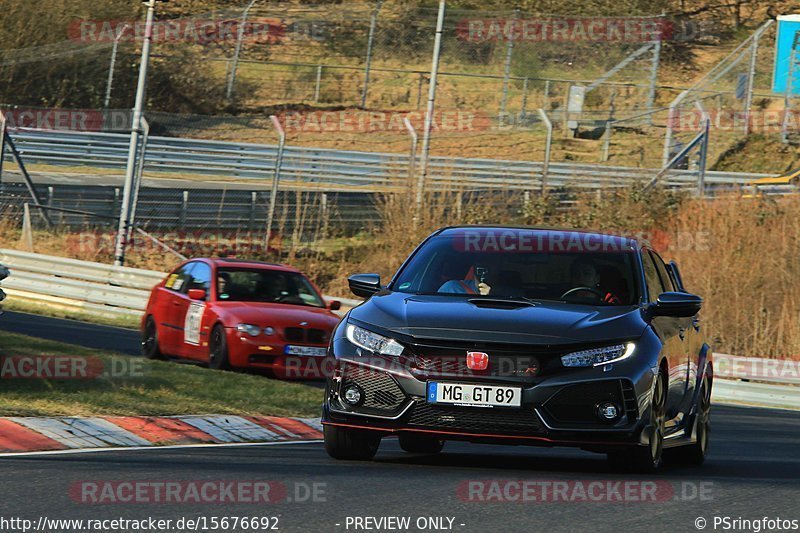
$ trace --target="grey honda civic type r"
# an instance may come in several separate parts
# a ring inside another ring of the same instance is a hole
[[[676,263],[666,263],[644,240],[582,231],[507,227],[461,226],[439,229],[417,247],[386,285],[374,274],[360,274],[349,277],[350,290],[367,301],[348,312],[334,332],[328,350],[332,370],[328,376],[322,417],[326,450],[335,459],[368,460],[375,456],[382,438],[396,436],[405,452],[437,454],[448,440],[498,444],[569,446],[606,454],[616,468],[653,473],[666,460],[687,464],[702,465],[708,449],[713,361],[700,324],[701,298],[686,291]]]

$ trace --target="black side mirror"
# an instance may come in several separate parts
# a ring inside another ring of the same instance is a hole
[[[699,296],[693,294],[681,292],[664,292],[659,295],[655,304],[650,305],[650,311],[653,316],[688,317],[696,315],[702,307],[703,299]]]
[[[377,274],[356,274],[348,278],[349,289],[357,296],[365,298],[369,298],[370,297],[381,289],[380,276]]]
[[[0,265],[0,281],[4,279],[10,275],[10,272],[8,268],[2,265]]]

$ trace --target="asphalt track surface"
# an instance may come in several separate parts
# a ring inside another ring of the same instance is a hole
[[[722,526],[713,527],[714,516],[755,520],[769,519],[800,520],[800,453],[800,412],[715,405],[712,412],[713,431],[710,455],[703,468],[671,467],[656,476],[614,473],[607,465],[603,456],[575,450],[496,446],[449,442],[438,457],[402,453],[395,439],[385,439],[374,462],[335,461],[328,458],[321,443],[138,450],[0,458],[0,517],[81,519],[122,518],[141,520],[149,517],[167,519],[234,516],[276,517],[281,531],[418,531],[416,520],[421,517],[452,517],[452,531],[697,531],[695,519],[705,518],[707,531],[723,531]],[[125,482],[273,481],[285,488],[291,503],[279,496],[280,503],[151,503],[83,503],[79,488],[86,483]],[[583,501],[570,490],[567,495],[579,501],[513,501],[493,502],[471,501],[463,488],[469,482],[492,480],[583,483],[626,481],[658,483],[658,501]],[[367,529],[354,527],[354,517],[411,517],[409,529]],[[316,501],[302,501],[317,482]],[[754,526],[727,531],[754,530]],[[229,531],[248,530],[228,526]]]
[[[90,348],[130,355],[140,355],[140,335],[138,331],[125,328],[93,324],[67,319],[62,319],[17,312],[5,311],[0,317],[0,331],[4,331],[32,336],[44,339],[68,343]]]

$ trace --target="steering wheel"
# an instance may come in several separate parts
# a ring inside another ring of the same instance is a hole
[[[602,292],[594,288],[586,286],[580,286],[568,290],[561,295],[559,299],[562,300],[566,299],[570,295],[574,293],[581,292],[590,292],[597,296],[598,300],[602,300],[605,296]]]

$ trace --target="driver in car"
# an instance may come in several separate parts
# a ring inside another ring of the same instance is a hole
[[[600,286],[600,276],[597,268],[592,261],[585,259],[578,259],[572,263],[570,269],[571,277],[572,293],[583,297],[594,296],[601,299],[602,302],[617,305],[621,304],[620,298],[611,292],[602,290]],[[581,291],[575,289],[586,289]]]
[[[485,281],[488,273],[488,269],[480,267],[471,267],[463,279],[455,279],[447,281],[439,287],[438,293],[463,294],[473,294],[488,295],[492,289]]]

